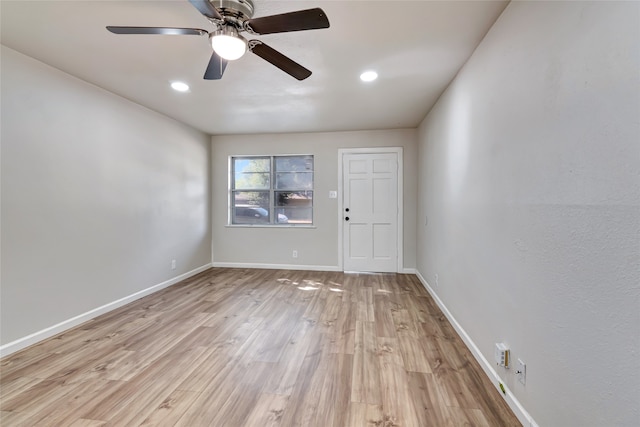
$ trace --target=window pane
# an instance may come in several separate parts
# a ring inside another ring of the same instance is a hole
[[[277,156],[275,159],[275,189],[286,190],[309,190],[313,189],[313,156]]]
[[[313,156],[277,156],[275,159],[275,166],[276,172],[313,172]]]
[[[269,192],[234,192],[234,197],[232,211],[232,224],[266,224],[270,223]]]
[[[285,222],[291,224],[312,224],[313,191],[281,192],[275,192],[276,205],[275,210],[278,215],[279,222]]]
[[[276,183],[275,188],[279,190],[309,190],[313,189],[313,172],[287,172],[283,173],[281,172],[276,174]]]
[[[234,158],[234,189],[270,189],[270,158]]]

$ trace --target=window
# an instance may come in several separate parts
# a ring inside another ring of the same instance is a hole
[[[248,224],[255,225],[311,225],[313,221],[313,186],[314,160],[312,155],[298,155],[294,156],[237,156],[231,157],[230,168],[230,207],[229,223],[236,225]]]

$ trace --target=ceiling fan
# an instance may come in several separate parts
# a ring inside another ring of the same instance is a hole
[[[106,26],[107,30],[116,34],[196,35],[209,37],[213,50],[212,55],[203,78],[211,81],[221,79],[228,61],[240,58],[248,50],[299,80],[303,80],[311,76],[311,71],[259,40],[247,40],[239,34],[244,31],[257,35],[327,28],[330,24],[326,15],[322,9],[317,8],[261,17],[253,19],[254,6],[252,0],[211,0],[189,0],[189,2],[217,28],[211,32],[194,28]]]

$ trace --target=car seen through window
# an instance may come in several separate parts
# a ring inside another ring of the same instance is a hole
[[[269,212],[267,209],[259,206],[251,206],[235,205],[235,224],[266,224],[270,223]],[[288,217],[281,213],[277,213],[277,218],[276,222],[280,224],[288,223]]]

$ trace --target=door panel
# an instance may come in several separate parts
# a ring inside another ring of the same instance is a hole
[[[385,224],[377,223],[373,225],[373,258],[378,261],[391,259],[396,252],[392,250],[393,238],[394,230],[392,230],[391,224]]]
[[[376,173],[393,172],[392,163],[389,159],[373,159],[373,172]]]
[[[383,218],[395,216],[396,212],[389,211],[394,208],[395,204],[391,206],[388,200],[392,197],[396,197],[396,193],[395,188],[390,188],[393,183],[387,178],[382,179],[374,178],[372,182],[373,188],[372,190],[374,195],[373,199],[372,214],[377,217]]]
[[[354,271],[397,272],[398,240],[397,232],[398,222],[398,173],[396,153],[371,153],[369,154],[343,154],[343,252],[344,256],[343,263],[344,271]]]
[[[365,160],[357,160],[355,159],[348,163],[349,174],[366,174],[367,170],[366,171],[367,163]]]
[[[349,246],[349,255],[351,259],[358,260],[365,260],[369,251],[368,248],[370,245],[370,235],[369,237],[366,224],[360,224],[352,223],[349,228],[349,240],[354,243]]]

